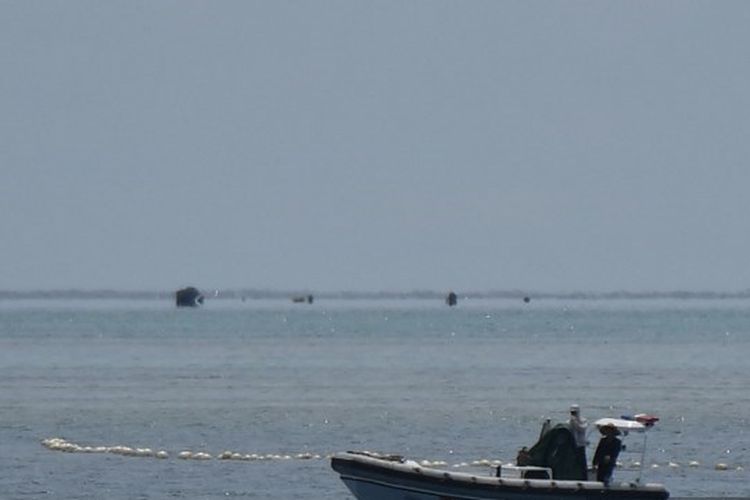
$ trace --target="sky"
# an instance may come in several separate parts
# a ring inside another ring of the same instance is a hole
[[[529,290],[548,291],[743,290],[750,287],[750,2],[736,1],[338,1],[5,1],[0,2],[0,290],[71,289],[169,290],[180,287],[340,290]]]

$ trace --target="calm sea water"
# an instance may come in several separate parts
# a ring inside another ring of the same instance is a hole
[[[165,301],[0,301],[0,498],[215,499],[229,497],[351,499],[324,456],[351,449],[397,453],[421,460],[440,460],[484,475],[490,471],[461,464],[483,459],[511,461],[520,446],[534,444],[544,418],[565,419],[569,404],[578,403],[588,419],[644,412],[658,415],[662,421],[648,434],[645,479],[665,483],[674,496],[750,495],[750,303],[741,301],[518,301],[461,301],[456,309],[425,301],[319,301],[313,303],[210,301],[200,310],[178,310]],[[111,453],[66,453],[46,449],[40,441],[55,436],[83,446],[126,446],[168,451],[168,459],[123,456]],[[620,457],[626,467],[615,472],[622,478],[634,474],[627,465],[640,458],[641,437],[628,436],[630,451]],[[224,451],[277,457],[248,461],[216,459]],[[180,451],[211,453],[212,460],[180,460]],[[323,458],[295,459],[301,452]],[[729,470],[714,470],[719,462]]]

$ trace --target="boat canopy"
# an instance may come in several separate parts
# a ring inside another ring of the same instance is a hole
[[[614,418],[602,418],[594,422],[594,425],[599,429],[604,426],[610,425],[615,427],[619,430],[625,432],[644,432],[647,430],[647,426],[634,420],[630,420]]]
[[[558,424],[549,428],[546,424],[543,428],[543,432],[537,443],[528,450],[528,460],[524,465],[543,467],[551,469],[553,478],[557,480],[566,480],[583,481],[587,479],[585,470],[577,458],[575,441],[568,424]]]

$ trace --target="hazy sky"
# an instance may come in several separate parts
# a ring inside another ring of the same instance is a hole
[[[750,2],[628,1],[229,1],[3,1],[0,7],[0,289],[72,288],[171,289],[180,286],[334,290],[477,290],[521,288],[545,291],[598,290],[744,289],[750,287]]]

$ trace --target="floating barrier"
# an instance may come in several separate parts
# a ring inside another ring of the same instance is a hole
[[[107,453],[131,457],[151,457],[161,459],[166,459],[170,456],[168,452],[164,450],[155,451],[150,448],[131,447],[119,445],[111,446],[82,446],[62,438],[47,438],[41,441],[43,446],[51,450],[72,453]],[[305,452],[294,454],[246,454],[225,450],[215,457],[211,454],[204,451],[196,451],[184,450],[177,453],[176,458],[184,460],[211,460],[215,458],[221,460],[253,461],[274,460],[290,460],[294,459],[303,460],[321,459],[323,456],[309,452]],[[435,461],[432,465],[439,465]]]
[[[121,445],[107,446],[83,446],[59,437],[42,439],[41,444],[49,450],[67,453],[111,454],[129,457],[135,457],[159,459],[169,459],[172,455],[166,450],[158,450],[147,447],[133,447]],[[214,455],[205,451],[181,450],[173,456],[181,460],[209,461],[213,460],[228,461],[270,461],[313,460],[328,459],[332,455],[307,452],[293,453],[269,453],[265,454],[253,453],[242,453],[237,451],[225,450]],[[476,467],[491,468],[505,465],[512,466],[514,462],[504,462],[500,460],[481,459],[454,463],[450,463],[443,460],[432,460],[425,459],[417,461],[420,466],[430,468],[441,468],[450,467],[456,469]],[[732,471],[741,472],[745,470],[742,464],[731,464],[724,462],[718,462],[713,467],[714,471]],[[660,464],[655,462],[644,466],[656,470],[663,466],[669,469],[680,469],[684,466],[674,459]],[[641,463],[637,461],[628,463],[618,462],[617,467],[623,470],[631,470],[641,468]],[[686,462],[687,467],[695,469],[701,467],[701,463],[696,460]],[[390,457],[372,452],[365,452],[375,456]]]
[[[62,438],[47,438],[42,441],[42,445],[51,450],[72,453],[110,453],[124,456],[141,457],[168,458],[168,453],[164,450],[155,451],[150,448],[133,448],[126,446],[98,446],[94,447],[90,446],[83,446],[69,442]]]

